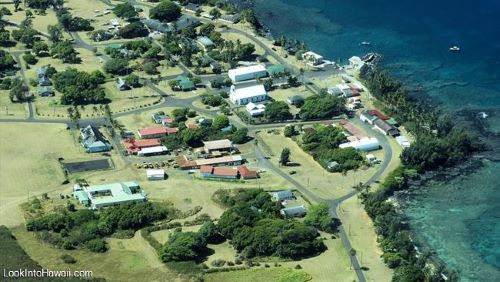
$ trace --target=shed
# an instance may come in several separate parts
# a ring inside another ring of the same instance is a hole
[[[164,180],[165,178],[165,170],[163,169],[150,169],[146,170],[147,179],[150,180]]]
[[[54,96],[54,92],[55,93],[51,88],[51,87],[46,86],[42,86],[37,89],[37,94],[40,96],[45,97]]]
[[[339,145],[339,148],[350,148],[350,147],[354,148],[358,150],[367,152],[370,151],[377,150],[380,148],[380,144],[376,138],[363,138],[363,139],[355,141],[353,141],[345,143]]]
[[[302,216],[306,214],[306,209],[303,204],[299,206],[297,206],[284,208],[280,210],[280,214],[284,216],[285,218],[298,217]]]

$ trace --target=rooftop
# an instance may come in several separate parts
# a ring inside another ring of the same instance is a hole
[[[231,95],[236,95],[239,99],[252,97],[260,95],[265,95],[268,93],[265,89],[264,85],[256,85],[240,88],[237,87],[233,85],[232,91]]]
[[[167,134],[167,128],[163,127],[157,127],[153,128],[145,128],[139,129],[139,132],[141,136],[153,135],[158,134]]]
[[[208,141],[204,141],[204,146],[206,150],[213,150],[230,148],[233,146],[232,142],[228,139],[221,139],[223,140]]]
[[[266,72],[266,68],[262,65],[260,64],[256,64],[258,65],[253,65],[245,67],[242,67],[234,69],[229,70],[228,73],[229,77],[233,76],[240,75],[248,73],[261,72]]]

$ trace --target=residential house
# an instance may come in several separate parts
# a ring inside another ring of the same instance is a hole
[[[120,77],[118,78],[117,79],[116,86],[119,91],[131,90],[129,89],[131,89],[129,85]]]
[[[302,54],[302,57],[305,62],[310,65],[315,66],[323,63],[324,59],[321,55],[320,55],[311,51],[309,51]]]
[[[233,144],[229,139],[221,139],[223,140],[207,141],[203,141],[204,145],[204,151],[208,154],[212,153],[213,151],[217,151],[221,152],[221,151],[225,152],[229,152],[233,150],[234,149]]]
[[[380,119],[384,120],[385,121],[389,119],[390,117],[384,114],[377,110],[370,110],[371,114],[376,116]]]
[[[332,95],[336,97],[339,96],[343,95],[344,93],[339,87],[335,86],[336,87],[332,87],[328,88],[327,92]]]
[[[142,12],[143,10],[143,8],[139,5],[133,5],[134,10],[137,12]]]
[[[197,120],[198,124],[201,126],[211,126],[213,122],[213,121],[214,120],[205,118],[201,118]]]
[[[199,46],[205,51],[208,51],[212,49],[215,45],[213,41],[209,38],[205,36],[200,36],[202,37],[198,37],[196,41]]]
[[[228,14],[224,15],[221,15],[220,20],[234,24],[238,23],[241,19],[241,15],[239,14]]]
[[[266,77],[268,73],[264,65],[258,64],[257,65],[253,65],[229,70],[228,73],[229,78],[234,82],[240,82],[242,81],[255,79],[259,78]]]
[[[292,96],[287,97],[287,101],[290,105],[294,105],[296,106],[304,103],[304,97],[300,95],[294,95]]]
[[[47,75],[48,70],[48,66],[44,66],[37,69],[37,78],[39,78],[46,77]]]
[[[126,203],[139,202],[143,202],[147,200],[146,195],[137,183],[133,181],[128,182],[123,182],[99,185],[84,187],[82,191],[86,193],[89,200],[91,209],[95,209],[94,210],[106,207],[118,205]]]
[[[264,114],[266,106],[263,104],[256,104],[252,102],[250,102],[245,106],[246,110],[252,117],[261,116]]]
[[[109,151],[112,147],[108,141],[98,129],[92,125],[88,125],[87,127],[80,129],[81,142],[82,146],[86,149],[87,152],[92,153],[100,152]]]
[[[163,119],[167,116],[164,114],[157,113],[153,113],[152,115],[152,119],[154,123],[158,124],[162,124]]]
[[[214,158],[190,160],[184,155],[180,155],[176,157],[176,162],[178,166],[182,169],[194,169],[199,168],[202,166],[237,166],[243,164],[243,159],[241,155],[233,155]]]
[[[137,57],[137,52],[133,50],[130,50],[125,48],[121,48],[119,51],[120,54],[125,58],[127,58],[132,59]]]
[[[198,19],[197,19],[193,17],[185,15],[182,15],[175,23],[175,25],[177,29],[175,30],[182,30],[191,26],[196,27],[202,24],[201,23]]]
[[[147,180],[153,181],[154,180],[164,180],[165,178],[165,170],[163,169],[147,169],[146,172]]]
[[[283,217],[288,218],[304,216],[306,213],[306,209],[303,204],[299,206],[289,207],[284,208],[280,210],[280,213]]]
[[[143,22],[151,31],[155,31],[161,33],[166,33],[174,30],[170,27],[171,26],[166,25],[159,21],[154,19],[147,19],[143,20]]]
[[[232,85],[230,91],[230,99],[232,103],[239,105],[245,105],[251,102],[259,102],[266,101],[268,97],[267,91],[265,89],[263,85],[256,85],[244,87],[239,87],[236,85]]]
[[[180,75],[174,80],[178,81],[179,85],[179,90],[183,91],[187,91],[195,89],[195,85],[194,84],[189,77],[182,75]]]
[[[292,200],[296,198],[291,190],[282,190],[284,191],[279,191],[271,193],[271,196],[273,200],[277,202],[281,202],[287,200]]]
[[[327,163],[327,169],[330,171],[332,171],[336,169],[340,164],[336,161],[331,161]]]
[[[161,123],[163,126],[170,127],[173,125],[174,121],[174,119],[173,118],[169,116],[165,116],[162,120]]]
[[[193,3],[189,3],[184,7],[185,11],[193,13],[197,13],[202,11],[201,7],[199,7],[201,6]]]
[[[379,118],[373,114],[371,111],[365,110],[367,111],[363,111],[360,115],[360,120],[363,122],[365,122],[371,125]]]
[[[46,86],[42,86],[37,89],[37,95],[43,97],[47,97],[54,96],[55,94],[51,87]]]
[[[375,128],[376,129],[383,133],[383,134],[392,136],[393,137],[398,136],[400,133],[398,129],[384,121],[385,120],[378,118],[380,119],[375,120],[373,124]]]
[[[49,77],[44,76],[39,78],[38,79],[38,85],[41,86],[49,86],[51,85],[51,81],[47,78]]]

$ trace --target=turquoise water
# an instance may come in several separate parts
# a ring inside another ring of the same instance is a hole
[[[500,133],[500,1],[492,0],[473,1],[389,0],[370,1],[366,0],[255,0],[256,11],[275,36],[283,35],[304,41],[313,50],[332,60],[345,62],[352,55],[362,55],[374,51],[384,55],[383,64],[391,73],[404,81],[417,97],[430,97],[446,111],[459,114],[461,110],[485,111],[491,116],[487,119],[490,131]],[[486,162],[484,167],[467,176],[458,177],[449,181],[434,182],[413,191],[411,199],[403,205],[412,227],[418,237],[422,239],[450,266],[460,271],[462,281],[500,281],[500,163]],[[494,150],[488,156],[500,156],[500,144],[498,137],[490,134],[487,140]],[[449,52],[448,48],[455,45],[462,47],[460,52]],[[372,46],[359,46],[361,41],[370,41]]]

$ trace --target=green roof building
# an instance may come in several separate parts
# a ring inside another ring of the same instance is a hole
[[[195,89],[195,85],[194,84],[190,79],[190,78],[186,76],[181,75],[176,78],[177,79],[175,80],[179,82],[179,86],[180,90],[185,91],[187,91]]]
[[[390,125],[395,126],[393,127],[398,127],[399,125],[397,121],[393,118],[391,118],[385,121]]]
[[[266,69],[268,73],[269,76],[271,77],[275,76],[279,76],[285,73],[285,71],[286,71],[284,66],[280,64],[276,64],[278,65],[272,65],[267,67]]]
[[[90,204],[90,200],[86,192],[82,190],[78,190],[80,191],[75,191],[73,194],[74,196],[80,203],[81,204],[85,206],[89,206]]]

